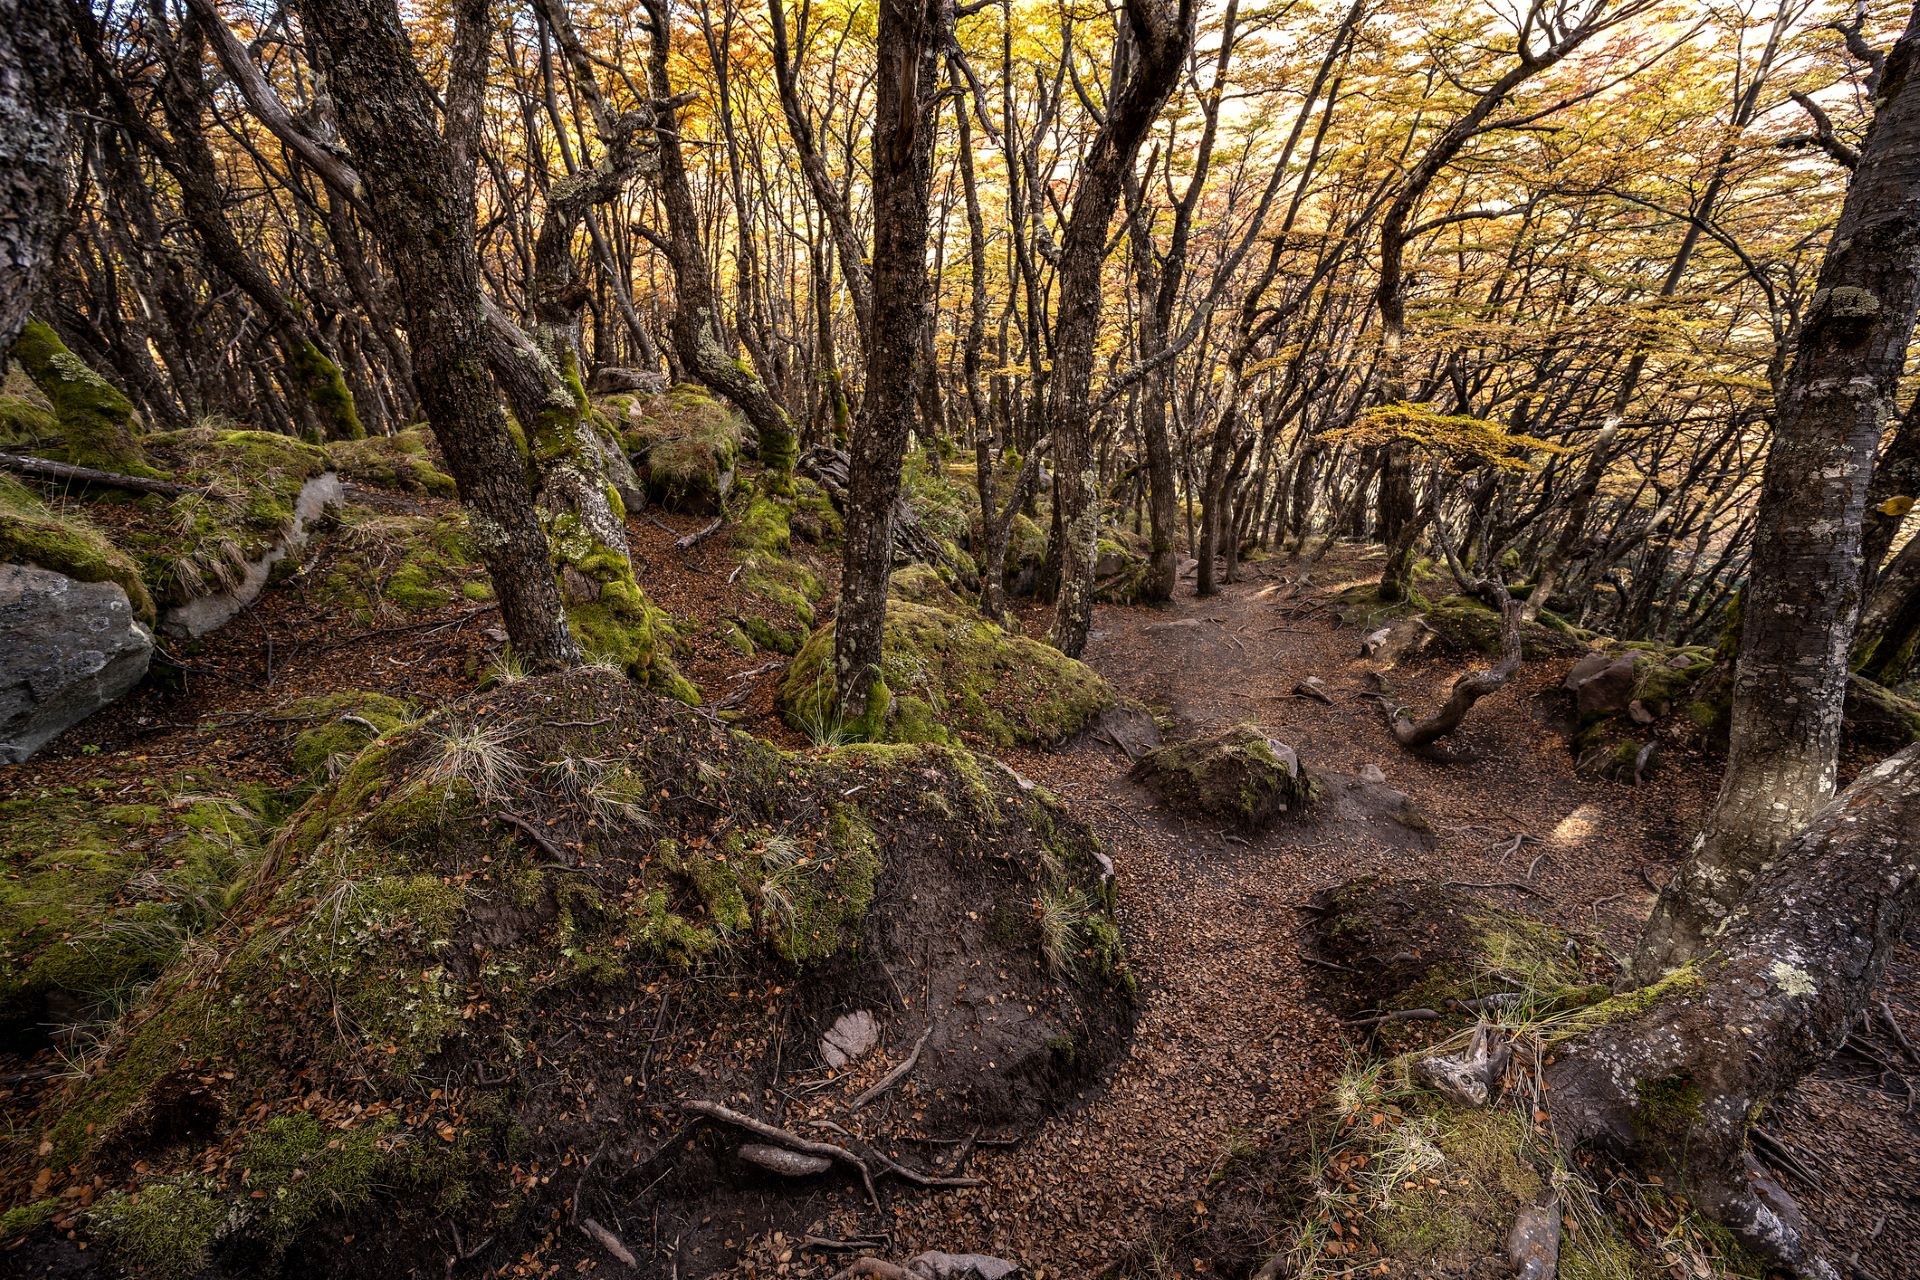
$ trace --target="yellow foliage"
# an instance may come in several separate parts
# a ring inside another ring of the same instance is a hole
[[[1566,454],[1567,448],[1527,434],[1509,431],[1498,423],[1469,415],[1446,415],[1419,404],[1400,401],[1367,409],[1353,423],[1326,433],[1327,439],[1365,446],[1404,442],[1463,467],[1486,465],[1512,473],[1531,470],[1528,453]]]

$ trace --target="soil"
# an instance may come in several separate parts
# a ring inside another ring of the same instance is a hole
[[[1336,616],[1334,593],[1378,575],[1378,552],[1340,547],[1299,583],[1299,566],[1254,564],[1212,599],[1195,600],[1189,577],[1166,608],[1101,606],[1085,658],[1123,693],[1152,707],[1170,737],[1250,722],[1294,748],[1309,770],[1358,776],[1375,766],[1426,818],[1432,838],[1409,839],[1400,823],[1283,818],[1255,831],[1170,814],[1129,778],[1126,755],[1097,741],[1056,753],[1002,752],[1011,768],[1065,798],[1101,838],[1118,869],[1119,914],[1143,997],[1130,1047],[1111,1075],[1050,1119],[987,1131],[920,1134],[928,1168],[946,1161],[983,1185],[925,1193],[891,1189],[877,1218],[856,1182],[797,1194],[767,1179],[742,1185],[716,1247],[683,1257],[675,1235],[638,1220],[622,1232],[640,1264],[629,1271],[580,1233],[555,1230],[520,1274],[829,1276],[865,1241],[873,1253],[900,1258],[931,1248],[1020,1260],[1037,1280],[1101,1275],[1171,1223],[1237,1222],[1233,1255],[1204,1245],[1163,1261],[1166,1274],[1244,1273],[1264,1220],[1249,1211],[1243,1157],[1283,1158],[1335,1069],[1359,1044],[1322,1000],[1302,952],[1311,898],[1360,874],[1432,880],[1625,949],[1713,797],[1716,761],[1672,752],[1639,787],[1579,774],[1557,724],[1564,660],[1531,661],[1452,738],[1421,754],[1394,745],[1360,641],[1370,618]],[[0,792],[18,794],[94,776],[106,760],[144,762],[156,775],[185,762],[242,780],[285,781],[285,736],[276,710],[305,694],[364,687],[434,703],[463,693],[498,649],[497,615],[463,601],[399,627],[353,633],[310,607],[296,578],[176,663],[176,673],[75,729],[36,760],[0,775]],[[1869,1280],[1920,1275],[1920,1196],[1911,1177],[1920,1037],[1920,955],[1902,950],[1886,982],[1887,1009],[1766,1121],[1801,1166],[1787,1184]],[[645,515],[630,520],[638,576],[659,605],[705,621],[678,661],[709,703],[731,703],[742,727],[795,746],[770,704],[779,671],[718,641],[710,625],[734,608],[724,536],[682,554],[671,541],[706,522],[699,516]],[[1419,711],[1435,705],[1463,666],[1457,657],[1428,656],[1389,673],[1390,697]],[[53,1063],[45,1048],[34,1057],[0,1056],[0,1124],[23,1115],[38,1083],[15,1078]],[[1292,693],[1306,676],[1323,680],[1331,705]],[[1045,610],[1029,603],[1020,612],[1029,635],[1044,631]]]

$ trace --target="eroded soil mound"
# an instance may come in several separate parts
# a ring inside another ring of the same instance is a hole
[[[657,1214],[688,1275],[721,1246],[746,1185],[760,1222],[818,1188],[898,1175],[867,1143],[1038,1119],[1123,1047],[1133,997],[1097,844],[1056,800],[953,747],[866,747],[801,755],[783,752],[597,668],[510,684],[388,730],[347,761],[330,751],[337,777],[294,814],[224,927],[189,946],[39,1111],[31,1163],[5,1172],[14,1229],[40,1224],[15,1260],[109,1261],[164,1276],[243,1273],[390,1274],[510,1260],[559,1220]],[[854,1154],[796,1184],[777,1177],[742,1147],[769,1140],[688,1105],[701,1101]],[[888,1157],[917,1172],[928,1157],[914,1147]],[[892,1082],[861,1108],[852,1101],[886,1077]],[[100,1246],[75,1255],[67,1230]]]

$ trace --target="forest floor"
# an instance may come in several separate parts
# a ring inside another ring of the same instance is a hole
[[[1067,799],[1100,836],[1118,867],[1120,913],[1143,998],[1130,1053],[1079,1105],[1029,1134],[980,1134],[967,1168],[983,1185],[935,1193],[894,1193],[878,1229],[855,1189],[819,1199],[818,1236],[887,1233],[893,1257],[935,1248],[1018,1259],[1037,1280],[1095,1276],[1172,1220],[1205,1218],[1221,1169],[1299,1125],[1358,1042],[1313,996],[1299,909],[1314,893],[1367,873],[1449,881],[1617,948],[1626,948],[1713,796],[1715,762],[1676,755],[1638,787],[1579,774],[1554,718],[1564,660],[1533,662],[1434,752],[1407,753],[1388,734],[1358,645],[1365,617],[1339,617],[1335,592],[1377,574],[1375,552],[1340,547],[1301,583],[1299,565],[1256,563],[1213,599],[1195,600],[1189,579],[1165,608],[1101,607],[1085,659],[1117,687],[1187,732],[1251,721],[1294,747],[1309,769],[1380,769],[1431,821],[1432,848],[1397,827],[1283,818],[1260,833],[1224,830],[1171,815],[1128,778],[1128,759],[1096,742],[1058,753],[1003,752],[1011,766]],[[232,782],[285,783],[285,706],[303,696],[361,687],[435,703],[465,692],[500,648],[497,614],[463,600],[401,627],[353,630],[314,612],[298,578],[276,588],[182,664],[178,684],[150,687],[80,726],[31,763],[0,775],[0,798],[115,772],[131,800],[184,767]],[[1920,1275],[1920,1191],[1911,1175],[1920,1136],[1911,1089],[1920,1067],[1900,1037],[1920,1038],[1920,967],[1905,947],[1887,986],[1888,1013],[1777,1111],[1769,1126],[1802,1165],[1787,1183],[1871,1280]],[[648,516],[630,522],[639,577],[663,608],[710,623],[729,612],[731,554],[720,537],[682,554],[671,539],[702,520]],[[770,710],[775,674],[701,630],[682,666],[712,704],[754,681],[740,727],[803,746]],[[788,1217],[780,1234],[744,1232],[730,1276],[826,1276],[847,1255],[798,1248]],[[1389,674],[1394,696],[1418,709],[1436,704],[1463,663],[1424,657]],[[653,1252],[638,1274],[681,1275],[670,1242],[628,1238]],[[33,1083],[0,1083],[0,1113],[23,1114]],[[1160,1258],[1158,1273],[1192,1275],[1206,1259]],[[1306,676],[1323,680],[1330,704],[1292,694]],[[585,1250],[576,1268],[606,1274],[610,1261]],[[1036,634],[1045,619],[1030,608],[1022,622]],[[307,572],[321,573],[327,551],[320,545]]]

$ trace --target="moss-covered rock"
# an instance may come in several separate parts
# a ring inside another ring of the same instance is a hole
[[[135,560],[113,546],[106,535],[88,520],[80,504],[69,504],[56,513],[27,488],[8,476],[0,476],[0,562],[35,564],[82,582],[113,582],[126,593],[135,616],[151,627],[156,617],[155,605]]]
[[[45,448],[55,443],[59,430],[58,419],[50,402],[17,363],[9,362],[4,370],[5,376],[0,382],[0,444],[8,448]]]
[[[1263,824],[1282,813],[1302,810],[1313,798],[1315,787],[1292,748],[1268,736],[1256,726],[1244,723],[1218,733],[1162,746],[1146,753],[1134,765],[1131,776],[1155,792],[1169,807],[1183,813],[1229,820],[1251,826]]]
[[[701,388],[680,383],[661,396],[621,395],[604,398],[598,405],[634,462],[651,498],[674,510],[717,511],[732,480],[747,429],[738,414]]]
[[[229,797],[199,790],[200,780],[182,775],[157,788],[139,776],[108,776],[83,785],[28,790],[0,803],[0,824],[8,836],[0,845],[0,1027],[15,1032],[49,1023],[78,1022],[112,1010],[137,984],[158,974],[197,935],[220,920],[259,861],[276,805],[268,793],[254,788]]]
[[[83,1081],[55,1090],[32,1123],[40,1167],[125,1189],[64,1220],[125,1264],[239,1272],[319,1243],[343,1265],[390,1272],[441,1261],[429,1241],[451,1221],[468,1239],[499,1238],[506,1257],[536,1244],[574,1181],[536,1175],[598,1148],[609,1168],[632,1169],[683,1122],[680,1098],[754,1099],[798,1070],[817,1075],[804,1029],[829,1024],[849,999],[887,1010],[892,973],[917,964],[925,982],[891,1039],[933,1030],[918,1071],[867,1113],[978,1125],[1035,1116],[1120,1051],[1131,990],[1096,844],[1058,802],[949,747],[893,747],[797,757],[716,724],[602,669],[507,684],[382,736],[298,811],[216,944],[187,953],[111,1033]],[[864,1083],[852,1078],[813,1105],[843,1105]],[[696,1181],[659,1194],[700,1196]]]
[[[427,431],[422,427],[414,427],[389,435],[332,441],[323,446],[332,467],[347,481],[365,486],[437,497],[454,497],[457,489],[452,477],[437,467],[430,451]]]
[[[1433,648],[1443,653],[1493,655],[1500,652],[1501,619],[1497,610],[1478,598],[1462,595],[1447,595],[1416,609],[1431,631]],[[1521,636],[1523,657],[1535,658],[1584,650],[1583,635],[1552,612],[1543,609],[1537,622],[1523,624]]]
[[[199,427],[144,437],[148,460],[177,482],[193,486],[196,491],[175,497],[147,496],[132,505],[133,518],[117,526],[124,548],[134,556],[154,597],[164,608],[233,587],[251,564],[282,543],[294,526],[297,502],[306,483],[329,469],[328,456],[317,447],[274,433]]]
[[[896,597],[889,598],[883,630],[881,667],[867,706],[850,713],[839,707],[832,672],[833,628],[831,622],[813,633],[788,669],[777,700],[786,722],[819,741],[850,740],[933,742],[969,738],[994,746],[1055,745],[1074,735],[1118,700],[1110,687],[1093,670],[1050,647],[986,621],[970,609],[962,614]]]

